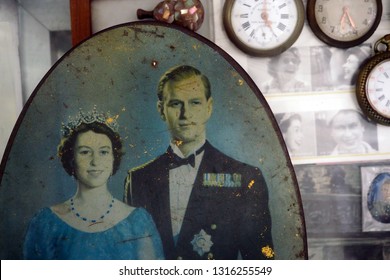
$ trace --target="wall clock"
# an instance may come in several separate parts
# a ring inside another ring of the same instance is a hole
[[[277,0],[273,1],[267,0],[226,0],[223,11],[223,22],[229,39],[240,49],[247,54],[260,57],[277,55],[289,48],[298,38],[303,28],[305,14],[303,4],[301,0]]]
[[[358,45],[364,42],[374,33],[380,22],[382,13],[382,4],[381,0],[308,0],[307,5],[307,16],[309,25],[316,36],[325,43],[332,46],[340,48],[347,48]]]
[[[374,46],[375,55],[366,62],[360,71],[357,80],[356,93],[358,102],[363,112],[372,120],[381,124],[390,126],[390,33],[376,42]],[[381,50],[384,46],[386,50]]]

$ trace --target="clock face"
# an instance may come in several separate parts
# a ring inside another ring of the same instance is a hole
[[[372,34],[374,32],[380,21],[382,10],[381,0],[309,0],[308,5],[308,17],[309,23],[316,35],[322,40],[331,45],[335,45],[337,47],[350,47],[359,44],[368,39]]]
[[[376,111],[383,116],[390,119],[390,59],[381,62],[374,67],[368,75],[367,79],[366,88],[366,93],[368,101],[375,111]]]
[[[241,49],[249,54],[261,56],[264,55],[274,55],[282,52],[292,45],[296,40],[302,30],[304,19],[304,10],[302,1],[286,0],[226,0],[224,10],[224,21],[225,27],[230,39]]]

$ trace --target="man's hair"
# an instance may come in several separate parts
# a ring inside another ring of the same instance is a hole
[[[358,118],[362,126],[363,124],[364,126],[364,121],[368,121],[368,120],[363,114],[356,110],[352,109],[343,109],[336,112],[335,112],[328,117],[327,124],[330,128],[332,125],[333,121],[335,117],[340,115],[343,114],[354,114],[359,117]]]
[[[158,101],[163,101],[163,92],[165,85],[169,82],[178,82],[194,76],[200,76],[204,86],[205,90],[206,99],[208,100],[211,95],[211,90],[210,83],[207,77],[201,73],[198,69],[188,65],[181,65],[172,68],[165,72],[161,78],[160,78],[157,90]]]

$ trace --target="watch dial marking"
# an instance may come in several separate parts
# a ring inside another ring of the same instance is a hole
[[[319,27],[324,34],[333,39],[341,41],[350,41],[358,39],[366,34],[370,29],[374,25],[378,7],[377,6],[376,0],[329,0],[317,0],[315,4],[315,17]]]
[[[366,88],[366,92],[367,100],[376,111],[383,116],[390,118],[390,60],[384,60],[373,68],[368,74],[367,79]]]
[[[244,43],[249,47],[256,49],[264,49],[264,50],[276,48],[289,40],[295,30],[298,23],[298,10],[296,1],[288,0],[238,0],[234,2],[231,11],[231,22],[234,32],[238,39]]]

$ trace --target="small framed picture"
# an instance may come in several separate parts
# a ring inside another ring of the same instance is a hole
[[[361,167],[362,187],[362,228],[364,232],[381,231],[390,231],[390,166],[371,166]]]

